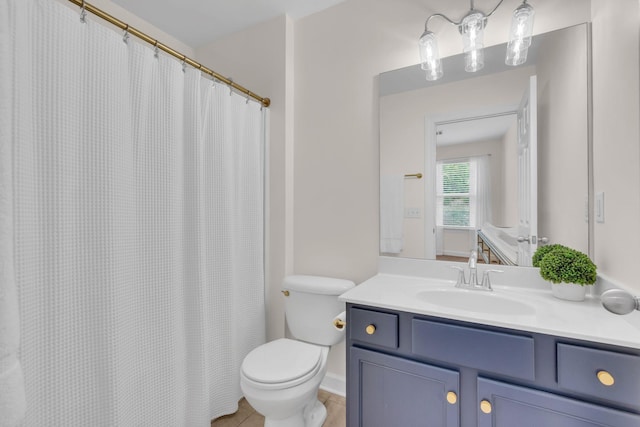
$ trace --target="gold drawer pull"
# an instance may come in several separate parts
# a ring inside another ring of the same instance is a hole
[[[449,392],[448,392],[446,396],[447,402],[453,405],[454,404],[456,404],[457,400],[457,395],[455,392],[451,391]]]
[[[492,407],[491,403],[487,400],[482,400],[480,404],[480,408],[482,412],[486,414],[490,414],[492,411]]]
[[[369,335],[373,335],[375,333],[376,329],[375,325],[371,324],[369,324],[365,329],[366,333]]]
[[[611,386],[613,385],[615,381],[613,376],[608,372],[604,370],[601,370],[597,372],[597,377],[600,382],[605,386]]]

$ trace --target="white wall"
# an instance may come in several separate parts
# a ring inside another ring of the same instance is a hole
[[[266,221],[267,243],[266,301],[267,307],[267,339],[272,340],[284,336],[284,300],[280,290],[284,276],[293,272],[293,152],[293,25],[290,18],[282,16],[196,49],[197,60],[262,96],[271,98],[267,188],[269,204]]]
[[[593,26],[594,148],[594,181],[595,192],[605,192],[605,223],[595,223],[595,262],[598,267],[598,272],[621,284],[635,289],[636,293],[640,293],[640,281],[638,277],[638,247],[640,240],[640,133],[639,65],[640,7],[638,0],[618,0],[614,2],[606,1],[592,1]]]

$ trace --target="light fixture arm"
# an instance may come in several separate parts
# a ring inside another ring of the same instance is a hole
[[[503,2],[505,0],[500,0],[496,6],[495,6],[493,10],[486,15],[487,18],[491,16],[499,7]],[[524,2],[525,4],[527,0],[524,0]]]
[[[464,17],[457,22],[451,19],[445,15],[441,13],[436,13],[429,16],[425,22],[425,31],[428,31],[428,24],[432,18],[439,17],[444,19],[453,25],[459,27],[462,22]],[[485,19],[486,18],[490,17],[500,6],[505,0],[500,0],[494,8],[489,13],[485,15]],[[475,12],[474,0],[470,0],[470,8],[469,13]],[[522,1],[526,3],[527,0]]]
[[[460,22],[456,22],[452,20],[445,15],[440,13],[437,13],[430,15],[425,22],[425,31],[428,31],[428,24],[430,20],[436,17],[439,17],[444,19],[453,25],[458,26],[460,25]]]

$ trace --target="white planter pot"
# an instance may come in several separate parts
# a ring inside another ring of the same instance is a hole
[[[565,300],[574,301],[583,301],[585,298],[587,286],[583,286],[578,284],[568,283],[557,283],[559,284],[552,283],[552,294],[557,298]]]

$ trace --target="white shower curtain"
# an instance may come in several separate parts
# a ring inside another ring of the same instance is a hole
[[[470,158],[471,174],[475,179],[471,180],[471,187],[470,191],[476,203],[470,204],[476,208],[471,214],[474,218],[476,228],[478,229],[483,227],[485,223],[491,223],[492,219],[492,203],[491,180],[491,168],[490,163],[491,157],[488,155],[484,155]],[[474,232],[470,238],[472,241],[472,247],[475,247],[477,240]]]
[[[26,395],[25,426],[206,426],[213,417],[235,411],[239,397],[239,366],[246,353],[264,341],[263,189],[264,115],[260,106],[202,77],[200,73],[132,39],[125,43],[121,34],[89,19],[81,23],[78,11],[50,0],[0,0],[0,14],[9,16],[8,40],[12,67],[0,67],[0,81],[13,81],[10,103],[13,112],[10,137],[0,140],[0,153],[12,148],[13,255],[19,300],[21,340],[19,355],[23,370]]]

